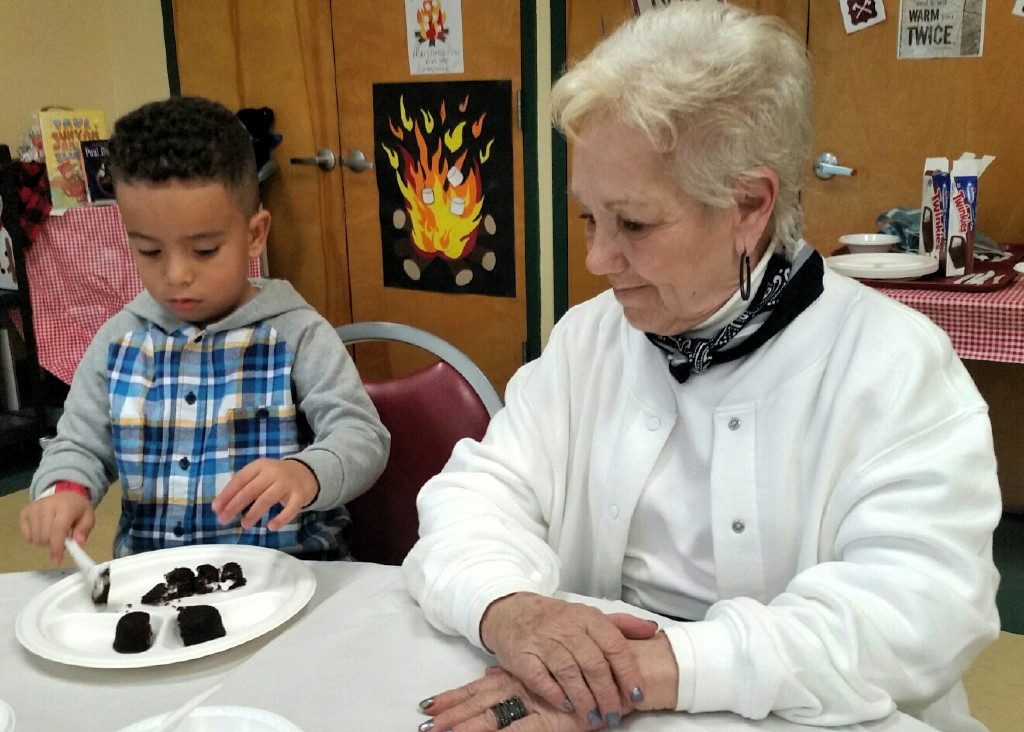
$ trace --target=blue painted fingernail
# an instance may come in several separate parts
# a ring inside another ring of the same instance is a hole
[[[644,700],[644,695],[642,691],[638,686],[634,686],[630,691],[630,697],[633,702],[640,702]]]
[[[569,698],[565,698],[563,702],[563,707],[569,712],[574,712],[575,708],[573,704]]]
[[[592,724],[598,724],[601,720],[601,716],[599,710],[593,709],[588,712],[588,721]]]
[[[419,707],[424,710],[427,709],[433,705],[435,701],[435,697],[429,697],[419,702]]]
[[[419,732],[429,732],[435,725],[435,720],[431,719],[419,725],[418,728]]]
[[[606,722],[609,727],[615,727],[619,726],[621,718],[620,714],[616,712],[611,712],[606,715]]]

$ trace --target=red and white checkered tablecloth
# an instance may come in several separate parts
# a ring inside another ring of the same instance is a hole
[[[998,290],[987,292],[970,292],[882,287],[876,289],[926,315],[949,335],[955,350],[961,358],[1013,363],[1024,363],[1024,277],[1018,276],[1013,283]]]
[[[68,384],[87,347],[100,326],[140,292],[144,288],[134,266],[126,234],[116,205],[70,208],[62,216],[51,216],[44,225],[37,240],[26,252],[26,269],[29,280],[35,330],[40,363],[48,371]],[[259,277],[260,261],[252,260],[249,275]]]

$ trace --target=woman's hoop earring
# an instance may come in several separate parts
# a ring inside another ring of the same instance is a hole
[[[746,301],[750,299],[751,280],[750,265],[750,258],[745,252],[740,259],[739,270],[739,278],[740,292],[742,300]]]

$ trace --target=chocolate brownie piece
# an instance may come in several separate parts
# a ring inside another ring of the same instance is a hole
[[[195,588],[196,576],[191,568],[183,567],[173,569],[165,575],[165,579],[168,590],[166,600],[173,600],[191,596],[195,594]]]
[[[192,605],[178,608],[177,624],[181,638],[185,646],[189,646],[209,641],[226,635],[220,614],[216,607],[207,605]]]
[[[98,578],[91,590],[92,601],[97,605],[105,605],[108,603],[110,588],[110,566],[104,565],[100,571]]]
[[[165,582],[159,583],[155,586],[140,599],[143,604],[154,605],[164,605],[171,601],[194,595],[196,591],[197,578],[192,569],[185,567],[180,567],[173,569],[164,575]]]
[[[239,564],[235,562],[228,562],[220,568],[207,564],[198,565],[195,572],[189,567],[178,567],[165,574],[165,581],[156,585],[140,599],[143,604],[154,605],[165,605],[172,601],[199,594],[206,594],[220,590],[226,591],[245,586],[247,581]]]
[[[203,564],[198,566],[196,570],[195,589],[195,594],[205,594],[213,592],[219,589],[220,576],[220,572],[217,567],[209,564]]]
[[[149,613],[141,611],[133,611],[121,616],[116,627],[113,648],[116,652],[126,654],[144,652],[152,646],[153,636]]]
[[[168,590],[166,583],[159,583],[141,597],[141,603],[149,605],[161,605],[166,603]]]
[[[230,590],[242,587],[247,583],[239,564],[235,562],[228,562],[221,567],[220,580],[223,585],[223,589]]]

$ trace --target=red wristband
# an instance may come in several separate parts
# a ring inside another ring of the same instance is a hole
[[[91,501],[91,495],[88,489],[84,486],[75,482],[69,481],[58,481],[54,483],[54,489],[55,493],[66,492],[71,492],[76,493]]]

